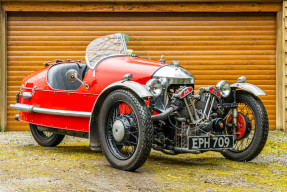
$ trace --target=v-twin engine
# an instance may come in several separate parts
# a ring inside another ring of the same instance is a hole
[[[171,101],[167,114],[163,113],[158,116],[162,115],[162,116],[166,115],[167,121],[171,128],[169,140],[174,143],[174,148],[178,150],[186,149],[188,144],[188,137],[195,136],[199,136],[210,135],[218,133],[221,133],[225,131],[225,122],[222,117],[223,115],[223,109],[221,103],[221,99],[217,95],[216,89],[212,87],[202,88],[199,89],[199,93],[195,95],[193,93],[194,91],[192,87],[187,87],[183,86],[169,95]]]

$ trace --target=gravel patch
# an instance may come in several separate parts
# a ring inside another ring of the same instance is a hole
[[[287,135],[279,131],[271,131],[269,139],[261,155],[250,162],[237,162],[226,160],[218,153],[212,152],[196,155],[188,154],[173,156],[168,156],[156,151],[152,151],[147,161],[143,167],[134,172],[128,172],[122,171],[112,168],[101,153],[96,153],[90,150],[88,146],[88,140],[74,137],[65,137],[64,141],[58,146],[53,148],[45,148],[38,146],[32,137],[30,132],[16,132],[0,133],[0,191],[116,191],[287,191]]]

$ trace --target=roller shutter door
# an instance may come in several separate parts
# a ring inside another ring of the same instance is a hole
[[[196,89],[201,86],[214,85],[220,80],[225,79],[232,83],[240,76],[245,75],[249,83],[253,83],[263,89],[269,96],[261,97],[267,109],[270,121],[270,128],[275,130],[276,92],[276,44],[275,15],[265,14],[220,13],[216,14],[204,13],[52,13],[10,13],[8,17],[8,93],[8,105],[15,103],[15,96],[18,92],[23,78],[32,72],[43,67],[43,63],[55,59],[84,59],[85,49],[89,42],[100,36],[118,32],[123,32],[142,41],[141,43],[149,50],[149,57],[154,60],[158,60],[162,54],[169,63],[173,60],[179,60],[181,65],[190,71],[195,77]],[[28,130],[28,125],[14,120],[15,111],[8,107],[8,130]]]

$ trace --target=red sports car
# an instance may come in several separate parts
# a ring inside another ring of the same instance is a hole
[[[239,161],[249,161],[256,157],[262,150],[266,142],[268,134],[268,117],[264,106],[257,96],[266,95],[261,89],[254,85],[245,83],[246,79],[244,76],[237,79],[237,83],[231,85],[226,81],[222,80],[214,86],[202,87],[194,92],[194,76],[178,64],[175,60],[173,64],[166,64],[163,57],[159,62],[140,58],[127,48],[127,44],[131,43],[131,39],[125,34],[117,33],[96,39],[90,43],[86,50],[86,63],[70,60],[62,61],[58,60],[46,64],[44,68],[33,73],[24,79],[20,91],[17,95],[17,103],[10,106],[19,111],[14,119],[29,123],[33,137],[39,145],[46,147],[58,146],[66,135],[88,138],[92,150],[102,151],[112,166],[119,169],[132,171],[142,166],[146,160],[152,148],[171,155],[183,153],[202,153],[208,151],[216,151],[222,153],[228,159]]]

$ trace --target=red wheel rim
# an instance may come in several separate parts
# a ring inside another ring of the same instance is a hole
[[[256,126],[255,125],[255,118],[254,113],[252,109],[247,103],[243,102],[239,102],[237,103],[238,109],[238,127],[236,131],[237,132],[236,139],[236,140],[233,151],[236,152],[240,152],[244,151],[250,146],[253,141],[255,133]],[[232,112],[231,110],[227,119],[227,123],[232,123]],[[227,129],[228,134],[233,134],[233,133],[232,129]]]
[[[236,139],[238,140],[242,140],[240,139],[244,138],[244,136],[246,132],[246,127],[247,127],[245,118],[243,117],[245,116],[240,113],[238,113],[238,117],[237,130],[237,135]],[[233,122],[232,121],[232,115],[230,115],[227,121],[229,123]]]
[[[119,105],[119,110],[121,115],[128,114],[132,114],[132,110],[130,106],[128,104],[124,103],[123,103]]]

